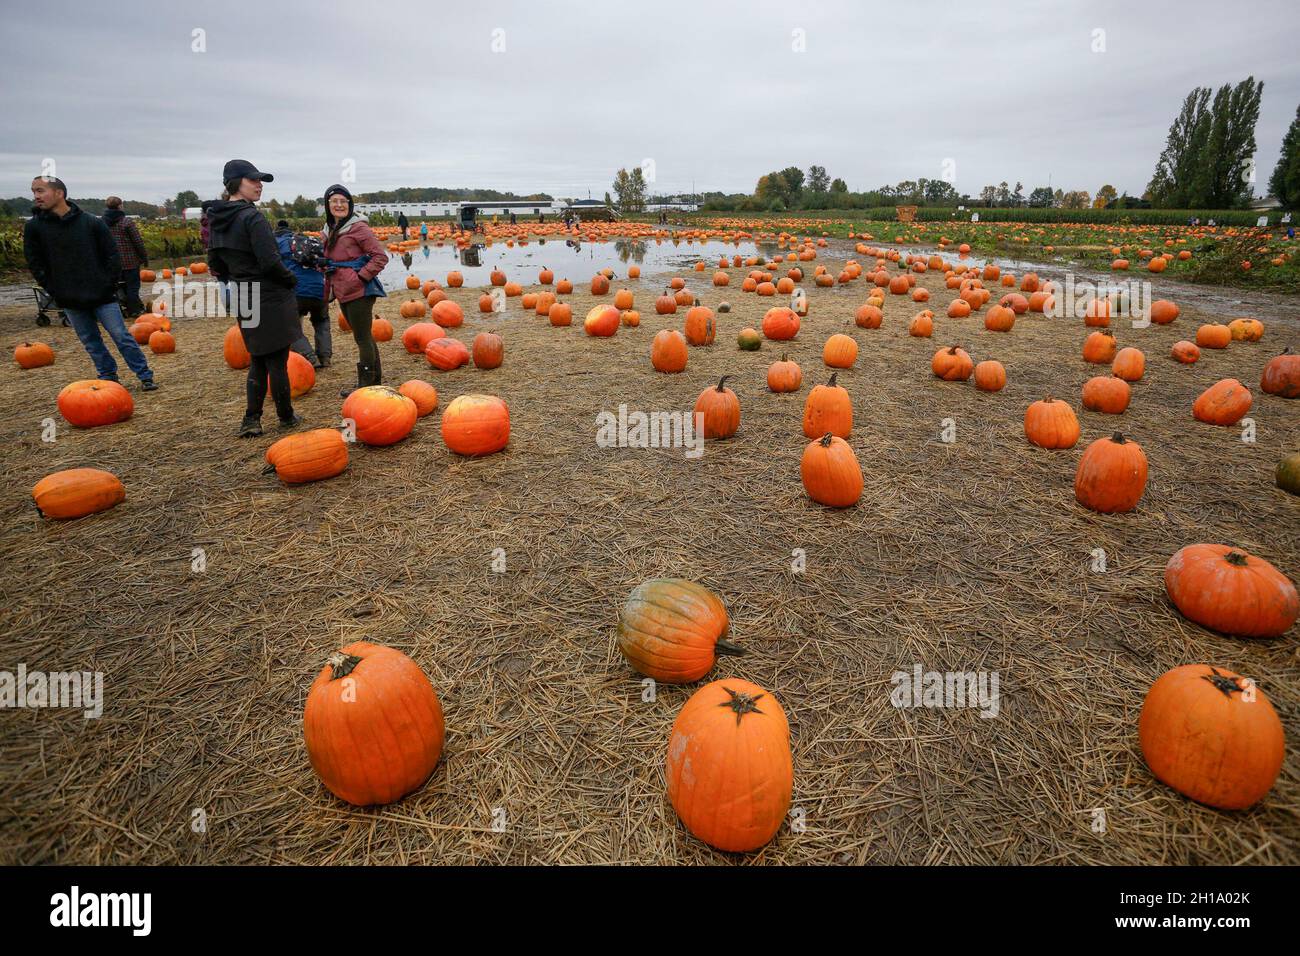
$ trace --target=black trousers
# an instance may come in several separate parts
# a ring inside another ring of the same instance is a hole
[[[285,346],[278,350],[261,355],[252,355],[246,384],[247,394],[246,417],[260,418],[269,386],[271,395],[281,421],[290,421],[294,415],[291,397],[291,387],[287,368],[289,347]]]
[[[125,288],[126,298],[126,311],[129,318],[144,313],[144,306],[140,296],[141,282],[139,268],[122,269],[121,276]]]

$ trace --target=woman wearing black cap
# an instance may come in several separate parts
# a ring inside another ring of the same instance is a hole
[[[327,189],[324,196],[326,211],[323,235],[325,254],[330,261],[326,277],[326,300],[336,299],[353,333],[358,350],[357,387],[382,384],[382,371],[379,351],[372,334],[373,309],[376,298],[385,294],[376,277],[387,264],[388,256],[363,215],[355,213],[351,194],[344,186],[336,184]],[[348,396],[355,388],[342,389],[341,395]]]
[[[216,202],[210,207],[210,237],[208,261],[212,272],[222,283],[232,283],[231,304],[237,312],[240,331],[251,358],[247,380],[247,408],[239,433],[242,438],[262,435],[260,422],[268,385],[283,429],[302,422],[293,410],[287,364],[290,345],[302,334],[296,303],[296,278],[282,263],[270,223],[257,207],[264,183],[274,180],[245,160],[233,160],[224,165],[223,182],[230,199]]]

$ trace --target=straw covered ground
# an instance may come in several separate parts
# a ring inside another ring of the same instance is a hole
[[[1224,638],[1185,621],[1166,599],[1161,575],[1171,553],[1194,541],[1236,543],[1300,580],[1300,500],[1273,487],[1275,462],[1300,448],[1300,405],[1260,393],[1264,361],[1300,338],[1294,314],[1257,312],[1267,333],[1182,367],[1168,358],[1171,344],[1212,318],[1181,285],[1156,286],[1185,307],[1172,327],[1112,325],[1119,341],[1147,352],[1147,373],[1122,417],[1081,411],[1079,387],[1102,368],[1082,362],[1083,321],[1022,316],[1010,335],[985,331],[981,314],[952,321],[941,274],[921,276],[937,315],[934,339],[909,338],[906,325],[921,305],[890,295],[881,330],[853,327],[865,282],[808,291],[812,308],[796,341],[741,353],[735,335],[775,303],[738,289],[710,286],[707,272],[683,274],[705,304],[733,303],[711,348],[692,348],[686,372],[663,376],[648,361],[653,333],[684,318],[653,313],[665,275],[630,282],[643,323],[604,340],[583,335],[588,276],[573,275],[575,326],[558,330],[512,302],[506,317],[479,318],[476,289],[451,290],[468,317],[460,339],[492,327],[506,338],[502,368],[439,373],[401,348],[400,293],[381,302],[398,335],[382,347],[388,383],[421,376],[438,386],[441,406],[407,440],[385,450],[354,446],[349,470],[333,480],[292,488],[260,473],[274,435],[238,441],[244,377],[221,362],[222,319],[176,321],[177,353],[151,358],[163,389],[137,398],[130,422],[41,440],[61,387],[94,371],[69,329],[32,330],[27,314],[0,319],[5,350],[34,335],[55,345],[55,366],[23,373],[12,361],[0,371],[3,417],[1,669],[103,671],[104,716],[47,710],[0,711],[0,863],[1300,863],[1300,685],[1295,632],[1271,642]],[[660,686],[652,702],[615,647],[614,624],[629,589],[656,575],[698,579],[725,599],[744,658],[722,658],[713,676],[741,676],[774,691],[791,718],[796,816],[762,852],[728,857],[690,838],[664,796],[663,763],[673,718],[695,687]],[[441,762],[425,787],[389,808],[356,810],[335,799],[312,774],[300,729],[305,692],[331,650],[360,638],[400,647],[428,673],[443,703],[449,733]],[[1166,669],[1192,661],[1218,664],[1255,678],[1283,717],[1288,757],[1274,790],[1252,811],[1226,814],[1194,804],[1152,779],[1137,748],[1136,723],[1146,689]],[[831,331],[848,331],[861,345],[857,366],[839,376],[855,402],[852,437],[868,486],[858,507],[837,512],[809,502],[800,487],[801,413],[810,386],[827,378],[820,347]],[[691,460],[682,451],[598,448],[595,419],[601,410],[688,411],[700,391],[726,373],[743,406],[740,433]],[[1121,427],[1150,458],[1147,492],[1135,514],[1102,517],[1075,504],[1072,477],[1084,445]],[[48,472],[87,464],[115,472],[129,493],[117,509],[69,523],[41,520],[29,490]],[[447,452],[436,424],[442,407],[463,392],[494,393],[509,402],[513,432],[506,452],[472,461]],[[892,707],[891,673],[925,670],[998,672],[1000,712]],[[1254,390],[1257,441],[1191,419],[1194,396],[1224,376]],[[1084,430],[1076,449],[1049,453],[1023,439],[1023,411],[1047,391],[1072,401]],[[1010,384],[996,395],[931,376],[933,351],[952,342],[1006,365]],[[336,364],[297,405],[311,427],[335,425],[356,354],[350,336],[336,332]],[[775,396],[764,385],[767,366],[787,351],[805,370],[800,392]],[[817,259],[837,273],[850,248],[836,244]],[[956,442],[940,441],[944,418],[954,420]],[[506,572],[492,570],[495,548],[505,549]],[[1096,548],[1105,549],[1106,571],[1091,570]]]

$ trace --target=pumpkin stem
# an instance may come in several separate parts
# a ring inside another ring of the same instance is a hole
[[[1241,692],[1241,689],[1234,680],[1219,673],[1215,668],[1211,667],[1212,675],[1202,675],[1202,678],[1208,681],[1217,689],[1230,699],[1233,691]]]
[[[717,391],[722,392],[725,390],[724,387],[725,380],[731,375],[723,375],[720,379],[717,387]]]
[[[833,372],[828,382],[827,388],[832,388],[836,386],[837,372]]]
[[[828,431],[820,441],[821,446],[827,448],[831,445],[834,435]]]
[[[362,658],[352,655],[346,655],[341,651],[337,651],[327,659],[327,663],[332,669],[331,680],[337,680],[349,675],[356,666],[361,663]]]
[[[736,722],[739,727],[743,715],[750,713],[763,713],[756,705],[758,700],[765,695],[761,694],[752,696],[745,693],[738,693],[724,686],[723,689],[730,695],[730,699],[719,704],[719,706],[732,709],[736,715]]]
[[[1224,556],[1229,563],[1238,566],[1243,567],[1248,565],[1248,560],[1246,556],[1239,552],[1232,550]]]
[[[747,654],[747,650],[720,638],[715,645],[715,652],[720,655],[727,656],[743,656]]]
[[[1117,431],[1113,435],[1111,439],[1113,443],[1118,444],[1123,444],[1127,441],[1124,437],[1121,432]]]

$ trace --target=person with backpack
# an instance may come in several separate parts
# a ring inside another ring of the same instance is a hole
[[[304,333],[291,345],[291,349],[310,361],[317,370],[331,366],[332,343],[328,312],[324,296],[324,278],[320,267],[323,251],[320,241],[314,237],[292,233],[286,220],[279,220],[274,233],[282,262],[297,279],[296,304],[299,317],[309,315],[315,338],[315,351]]]
[[[231,160],[224,165],[222,176],[229,199],[214,203],[210,211],[211,230],[208,263],[218,281],[230,284],[230,298],[238,315],[238,326],[251,359],[246,384],[247,405],[239,437],[256,437],[262,435],[261,418],[268,386],[278,413],[281,428],[292,428],[303,421],[293,409],[287,364],[290,346],[303,334],[295,300],[298,279],[284,266],[269,222],[258,206],[264,183],[273,181],[273,175],[261,172],[247,160]]]
[[[107,226],[116,244],[121,265],[121,282],[125,290],[126,319],[133,319],[146,311],[140,296],[140,269],[148,265],[147,252],[138,228],[133,220],[129,219],[122,210],[122,200],[114,195],[106,199],[106,210],[102,218]]]
[[[406,241],[409,225],[409,221],[403,212],[399,211],[399,215],[397,220],[397,224],[401,231],[402,239]]]
[[[94,364],[98,379],[117,381],[117,364],[103,342],[101,324],[146,392],[158,388],[144,353],[126,328],[116,295],[122,272],[117,246],[106,224],[68,200],[66,186],[59,178],[41,176],[32,180],[33,216],[24,226],[23,245],[27,266],[38,284],[49,293],[68,318]]]
[[[326,263],[326,300],[337,300],[345,318],[352,329],[358,350],[357,385],[342,390],[340,394],[345,397],[357,388],[382,384],[382,368],[379,350],[371,332],[375,299],[386,295],[377,277],[387,263],[388,257],[364,216],[355,212],[353,197],[344,186],[335,183],[327,189],[324,196],[326,210],[323,234]]]

